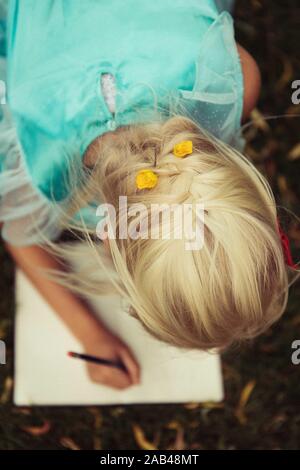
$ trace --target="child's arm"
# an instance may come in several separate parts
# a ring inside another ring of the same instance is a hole
[[[242,118],[244,122],[249,116],[251,112],[256,105],[257,101],[259,97],[261,85],[261,76],[259,68],[255,60],[250,53],[241,46],[242,45],[237,44],[237,48],[239,53],[240,58],[242,67],[244,83],[244,91],[243,114]]]
[[[133,355],[126,344],[122,342],[119,338],[112,333],[97,319],[93,315],[86,305],[69,290],[63,286],[50,280],[45,276],[41,275],[41,268],[52,269],[61,269],[60,264],[45,250],[39,246],[19,247],[6,243],[6,247],[18,265],[26,274],[46,300],[58,314],[65,324],[82,344],[85,350],[89,354],[112,359],[121,359],[127,369],[127,374],[115,368],[89,363],[87,364],[89,375],[93,381],[98,382],[118,388],[124,388],[139,381],[139,367]]]

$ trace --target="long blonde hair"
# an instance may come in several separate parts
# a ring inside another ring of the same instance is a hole
[[[60,280],[81,294],[103,295],[114,291],[125,297],[131,305],[131,314],[140,320],[146,330],[160,340],[182,348],[222,349],[234,343],[252,338],[265,330],[281,316],[286,306],[288,291],[288,274],[278,233],[276,204],[269,184],[249,160],[236,150],[208,134],[189,118],[177,115],[164,121],[127,126],[112,135],[94,142],[87,152],[89,164],[83,184],[73,195],[69,216],[93,201],[112,204],[118,213],[118,199],[120,195],[127,196],[128,205],[142,202],[150,212],[151,204],[177,204],[201,202],[205,208],[204,231],[204,248],[187,252],[184,239],[119,239],[108,239],[109,253],[94,234],[95,230],[82,226],[77,228],[89,243],[90,250],[89,263],[79,272],[60,276]],[[137,191],[135,176],[140,169],[154,167],[159,181],[153,189]],[[175,158],[172,152],[173,146],[183,140],[192,140],[194,152],[186,158]],[[64,225],[72,227],[69,217]]]

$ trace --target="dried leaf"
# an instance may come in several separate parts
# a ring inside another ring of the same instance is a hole
[[[286,194],[288,191],[288,186],[286,178],[282,175],[278,175],[277,180],[278,186],[280,191],[282,195]]]
[[[239,407],[240,407],[244,408],[246,405],[254,388],[256,384],[256,380],[252,380],[248,382],[242,391],[240,398]]]
[[[266,120],[259,110],[256,108],[254,109],[253,109],[250,115],[253,126],[261,130],[266,133],[270,131],[270,127]]]
[[[93,444],[94,450],[101,450],[102,448],[101,440],[99,436],[99,432],[101,428],[102,424],[102,417],[101,413],[99,409],[95,407],[91,407],[87,410],[94,416],[94,429],[93,440],[94,440]]]
[[[202,404],[202,408],[207,409],[220,409],[224,408],[224,403],[212,402],[203,402]]]
[[[1,321],[0,324],[0,337],[1,341],[2,339],[3,341],[6,336],[7,330],[7,324],[3,321]]]
[[[36,437],[44,435],[48,433],[51,428],[51,426],[50,422],[45,420],[43,424],[40,426],[25,426],[21,427],[22,430],[31,435]]]
[[[256,162],[261,161],[261,154],[255,150],[249,145],[248,144],[246,151],[247,157],[253,161]]]
[[[124,414],[125,410],[123,407],[116,407],[111,410],[111,415],[114,416],[118,417],[119,416],[123,414]]]
[[[13,412],[18,414],[29,415],[31,414],[31,410],[29,408],[23,407],[19,407],[17,408],[13,408]]]
[[[289,84],[292,80],[294,75],[294,71],[291,62],[288,57],[282,54],[280,54],[281,62],[282,60],[283,70],[282,75],[275,85],[275,92],[279,92],[286,87],[285,86]]]
[[[258,133],[258,129],[253,126],[249,125],[250,126],[246,128],[244,132],[244,136],[246,141],[247,148],[250,142],[251,142],[256,138]]]
[[[4,384],[3,391],[0,398],[0,403],[3,404],[7,403],[9,401],[11,394],[11,393],[13,386],[13,379],[10,377],[6,377]]]
[[[185,450],[186,448],[186,443],[184,437],[184,431],[182,427],[180,427],[177,431],[175,439],[173,443],[169,446],[168,446],[167,450]]]
[[[188,403],[184,405],[184,409],[185,408],[189,410],[191,410],[199,408],[201,405],[201,403],[191,402],[192,403]]]
[[[299,157],[300,159],[300,143],[298,143],[292,148],[288,154],[288,160],[293,161],[298,159]]]
[[[186,444],[184,438],[184,431],[182,425],[177,421],[174,420],[169,422],[166,426],[169,429],[176,430],[176,436],[174,442],[169,446],[168,446],[167,450],[182,450],[186,449]]]
[[[60,444],[64,447],[71,450],[81,450],[80,448],[71,438],[67,437],[62,437],[60,440]]]
[[[178,421],[172,420],[174,421],[170,421],[165,427],[169,429],[173,429],[177,430],[182,427],[181,426]]]
[[[246,405],[247,404],[251,394],[256,384],[256,380],[250,380],[243,389],[241,393],[239,403],[235,411],[235,415],[239,421],[242,425],[246,424],[247,420],[245,413],[245,409]]]
[[[196,403],[190,402],[192,403],[187,403],[184,407],[189,410],[198,409],[198,408],[213,409],[219,409],[224,408],[224,404],[223,403],[213,402],[208,402]]]
[[[290,190],[286,177],[282,175],[278,175],[277,180],[278,187],[281,194],[282,198],[286,200],[286,202],[293,203],[297,204],[298,203],[296,195]]]
[[[251,3],[253,7],[256,11],[260,10],[262,8],[262,4],[260,0],[252,0]]]
[[[148,450],[158,450],[158,449],[154,444],[147,440],[141,427],[136,424],[135,423],[132,427],[134,436],[137,443],[141,449]]]

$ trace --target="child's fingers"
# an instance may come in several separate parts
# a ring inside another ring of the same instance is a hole
[[[132,385],[131,380],[128,374],[119,370],[113,370],[106,375],[105,372],[102,376],[102,383],[106,385],[111,386],[118,389],[123,389],[128,387]]]
[[[139,365],[131,352],[126,348],[121,348],[119,352],[121,359],[125,366],[134,384],[138,384],[140,381],[140,369]]]
[[[98,366],[93,366],[88,368],[89,375],[91,379],[94,383],[99,383],[115,388],[119,389],[123,389],[129,387],[132,383],[131,378],[128,373],[122,371],[108,366],[96,365]]]

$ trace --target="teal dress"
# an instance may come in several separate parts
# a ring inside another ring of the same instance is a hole
[[[157,119],[157,110],[163,120],[176,112],[187,115],[222,140],[239,148],[244,144],[240,133],[243,99],[243,80],[241,66],[234,38],[233,20],[228,10],[232,5],[231,0],[165,0],[161,3],[147,0],[34,0],[2,0],[0,4],[0,79],[6,95],[2,96],[0,132],[0,221],[4,222],[1,236],[13,243],[22,245],[42,242],[44,236],[54,239],[60,234],[59,215],[69,202],[68,183],[70,161],[82,166],[82,157],[89,144],[97,137],[120,126]],[[102,74],[114,75],[116,85],[115,112],[111,112],[105,99],[100,84]],[[88,220],[89,214],[83,207],[82,213]]]

